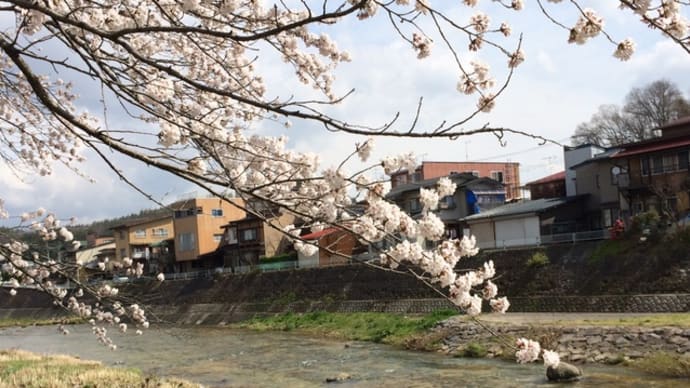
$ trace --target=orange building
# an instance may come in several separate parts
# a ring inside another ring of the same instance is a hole
[[[179,201],[169,206],[174,210],[173,222],[175,233],[175,262],[180,272],[190,271],[194,268],[200,268],[205,267],[199,257],[215,251],[222,242],[224,233],[223,226],[232,221],[243,219],[246,215],[244,210],[240,208],[244,203],[243,199],[236,198],[228,200],[217,198],[193,198],[187,200]]]
[[[493,179],[505,185],[506,197],[506,201],[521,198],[519,168],[519,163],[514,162],[442,162],[425,161],[412,172],[405,170],[397,172],[391,175],[391,182],[392,188],[403,184],[416,182],[424,180],[446,176],[456,173],[470,173],[478,177],[485,177]]]
[[[119,263],[124,257],[129,257],[135,262],[140,262],[144,265],[146,273],[151,273],[159,270],[159,266],[158,259],[168,254],[163,242],[174,237],[173,219],[168,215],[151,218],[136,219],[121,225],[111,228],[114,232],[115,246],[115,258]]]

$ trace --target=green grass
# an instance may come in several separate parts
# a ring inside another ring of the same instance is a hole
[[[0,328],[12,327],[37,326],[60,324],[73,324],[84,323],[86,320],[76,317],[54,317],[56,318],[43,319],[21,318],[14,318],[0,319]]]
[[[601,243],[596,248],[588,259],[588,263],[593,264],[597,264],[607,259],[618,257],[625,251],[629,243],[627,240],[606,240]]]
[[[630,366],[635,369],[658,376],[663,376],[677,378],[690,378],[690,357],[685,355],[673,354],[665,352],[659,352],[630,363]]]
[[[386,313],[339,313],[317,312],[300,314],[288,313],[262,318],[256,318],[239,324],[240,327],[263,331],[268,330],[297,331],[344,339],[387,343],[400,345],[416,335],[422,334],[442,320],[457,314],[456,310],[441,310],[422,316],[408,316]]]

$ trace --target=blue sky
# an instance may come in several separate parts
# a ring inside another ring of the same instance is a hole
[[[492,113],[478,115],[466,128],[478,127],[487,123],[532,133],[566,143],[578,123],[588,120],[600,104],[620,103],[630,89],[664,77],[675,82],[686,95],[690,95],[690,56],[657,33],[646,28],[629,12],[617,11],[615,2],[590,2],[606,19],[606,28],[616,41],[631,37],[638,43],[637,52],[629,62],[621,62],[612,56],[615,47],[601,36],[584,46],[567,45],[567,32],[545,21],[534,3],[528,2],[523,12],[506,11],[493,4],[485,4],[492,11],[492,23],[506,20],[512,25],[514,37],[522,33],[526,61],[518,68],[508,89],[499,99]],[[336,72],[336,90],[343,92],[355,87],[356,93],[341,104],[327,110],[337,117],[360,123],[381,124],[401,112],[400,124],[404,129],[412,120],[418,99],[423,96],[425,101],[419,129],[433,127],[442,120],[463,118],[476,104],[475,98],[465,96],[456,91],[459,72],[436,35],[432,57],[420,60],[409,46],[397,37],[384,18],[362,21],[352,18],[325,29],[338,43],[339,47],[350,51],[353,61],[339,66]],[[15,214],[42,206],[66,218],[73,216],[83,222],[122,215],[156,206],[125,185],[94,154],[87,154],[88,160],[81,168],[98,182],[93,184],[58,165],[50,177],[24,176],[24,183],[12,176],[6,168],[0,168],[0,198],[4,198],[8,209]],[[420,160],[475,160],[520,162],[522,184],[562,169],[562,150],[556,145],[538,146],[538,141],[518,136],[507,136],[507,146],[501,147],[492,135],[450,140],[378,139],[373,160],[389,154],[414,151]],[[323,167],[335,165],[354,148],[354,143],[363,140],[355,136],[332,133],[313,123],[294,121],[290,130],[274,123],[259,123],[251,130],[266,134],[286,134],[295,150],[320,153]],[[196,189],[187,183],[123,157],[112,155],[122,172],[161,201],[168,202]],[[311,96],[312,92],[294,80],[291,68],[286,67],[276,58],[266,55],[257,64],[268,84],[268,96]],[[92,88],[78,85],[81,107],[95,108],[88,101],[97,101],[101,96],[91,94]],[[567,25],[573,25],[575,18],[564,3],[551,6],[555,13]],[[111,110],[111,125],[125,127],[142,124],[130,122],[124,115]],[[479,53],[496,71],[505,67],[506,58]],[[473,12],[454,6],[448,10],[450,16],[464,23]],[[460,57],[470,58],[464,38],[457,40]],[[4,16],[0,21],[6,29],[8,19]]]

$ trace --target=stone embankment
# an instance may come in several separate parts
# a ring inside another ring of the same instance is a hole
[[[473,322],[469,322],[462,318],[451,318],[435,328],[430,335],[440,339],[441,351],[448,354],[463,354],[470,344],[486,349],[488,357],[509,357],[514,351],[509,348],[518,337],[528,337],[539,341],[544,349],[557,350],[563,360],[576,363],[618,363],[626,359],[635,359],[661,352],[690,356],[690,329],[673,327],[646,328],[642,327],[614,327],[529,325],[489,322],[483,322],[495,335]]]

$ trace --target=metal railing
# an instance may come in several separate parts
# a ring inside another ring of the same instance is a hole
[[[605,229],[603,230],[598,230],[578,232],[543,235],[537,237],[517,239],[499,240],[478,242],[477,247],[481,249],[505,249],[513,247],[522,247],[537,246],[549,244],[568,243],[573,243],[583,241],[588,241],[610,239],[610,231]]]

